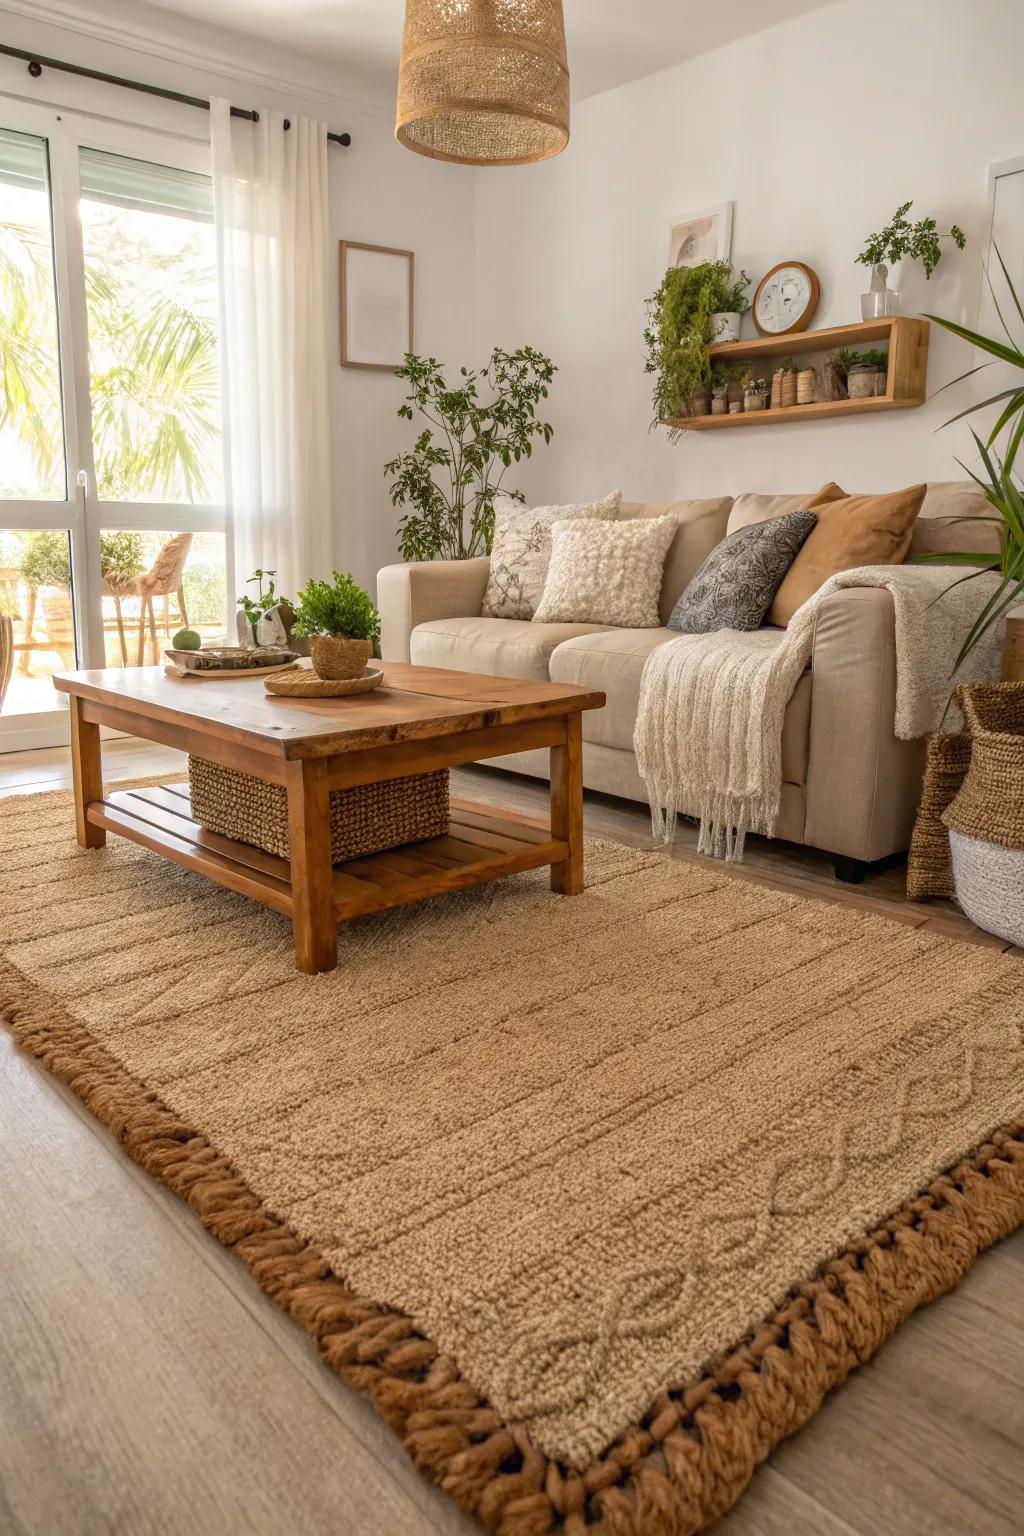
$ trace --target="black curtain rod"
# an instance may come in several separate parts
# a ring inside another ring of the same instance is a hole
[[[52,59],[23,50],[0,44],[0,53],[27,62],[29,74],[34,78],[40,78],[44,67],[131,90],[208,111],[211,104],[206,100],[163,88],[153,86],[83,67]],[[254,122],[259,122],[259,112],[232,106],[230,110],[232,116]],[[350,133],[329,133],[327,140],[347,148],[351,143]],[[287,117],[284,121],[285,130],[291,126]]]

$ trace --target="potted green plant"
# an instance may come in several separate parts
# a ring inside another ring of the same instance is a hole
[[[236,628],[239,642],[243,647],[257,646],[260,642],[258,627],[263,618],[277,609],[281,610],[282,616],[287,612],[290,617],[294,618],[294,604],[277,592],[275,584],[276,571],[258,569],[246,580],[246,586],[257,585],[258,592],[255,598],[245,593],[236,602],[240,611],[236,617]]]
[[[536,437],[549,444],[554,428],[536,416],[556,370],[549,358],[529,346],[510,353],[496,347],[484,369],[461,368],[458,382],[453,388],[436,360],[409,353],[395,375],[409,383],[410,391],[397,414],[411,422],[417,414],[427,422],[411,450],[390,460],[383,468],[391,480],[390,495],[395,508],[409,508],[401,518],[397,538],[405,560],[464,559],[491,553],[494,528],[494,500],[499,493],[521,501],[522,493],[504,488],[503,477],[513,464],[531,457]]]
[[[794,356],[786,356],[780,364],[781,379],[780,406],[786,408],[796,406],[798,391],[797,380],[801,365]]]
[[[351,679],[361,675],[374,652],[374,643],[380,635],[379,613],[366,591],[347,574],[343,575],[335,571],[331,582],[310,580],[298,595],[294,633],[308,637],[313,668],[319,678],[333,680]]]
[[[884,349],[868,349],[852,352],[846,362],[845,377],[848,398],[852,399],[876,397],[885,394],[888,364],[888,354]]]
[[[748,378],[744,384],[744,390],[743,403],[745,412],[764,411],[769,387],[768,381],[763,378]]]
[[[713,311],[710,318],[710,342],[715,343],[739,341],[742,315],[749,308],[750,302],[745,291],[751,281],[742,271],[738,278],[733,278],[730,268],[729,276],[718,278],[716,297],[718,308]]]
[[[694,414],[691,402],[705,396],[712,381],[712,364],[709,352],[716,314],[739,313],[749,305],[743,290],[750,284],[745,272],[734,278],[730,262],[713,260],[690,268],[670,268],[647,304],[648,317],[643,336],[648,350],[644,370],[653,375],[654,426]],[[675,437],[681,429],[670,425],[671,436]]]
[[[716,359],[711,365],[711,414],[728,414],[730,391],[735,391],[737,399],[742,397],[742,383],[745,373],[744,364]]]
[[[880,230],[868,236],[863,250],[856,258],[857,263],[871,267],[872,274],[869,292],[861,296],[862,319],[866,320],[897,315],[899,311],[899,294],[888,286],[889,270],[885,263],[898,263],[905,257],[921,261],[928,281],[941,259],[941,239],[952,239],[958,249],[963,250],[966,244],[964,232],[954,223],[946,234],[939,232],[936,220],[929,217],[912,223],[907,216],[913,205],[912,199],[898,207],[891,220]]]

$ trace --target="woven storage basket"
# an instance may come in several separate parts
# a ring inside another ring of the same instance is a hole
[[[955,893],[948,833],[941,817],[961,787],[971,759],[971,743],[968,735],[932,735],[928,740],[922,797],[913,830],[908,860],[907,893],[909,900],[916,901],[931,897],[953,897]]]
[[[1018,944],[1024,944],[1024,683],[961,685],[953,696],[964,717],[966,735],[933,739],[929,746],[924,795],[912,844],[908,886],[909,895],[954,895],[964,912],[978,926]],[[940,827],[948,833],[944,849]]]
[[[449,775],[447,769],[332,791],[330,795],[331,856],[333,864],[448,833],[449,820]],[[193,818],[211,831],[255,846],[283,858],[289,858],[287,792],[284,788],[191,755],[188,764]]]

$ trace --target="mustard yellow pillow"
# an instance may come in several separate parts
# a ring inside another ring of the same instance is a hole
[[[915,522],[927,493],[924,483],[890,494],[849,495],[832,481],[805,505],[817,513],[817,523],[803,544],[780,587],[769,612],[768,623],[786,627],[796,610],[834,574],[862,566],[903,563],[910,550]]]

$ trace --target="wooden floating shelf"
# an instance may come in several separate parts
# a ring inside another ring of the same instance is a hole
[[[717,344],[709,348],[711,359],[740,361],[812,353],[881,342],[889,344],[889,362],[885,395],[861,399],[830,401],[730,415],[713,415],[668,419],[664,424],[678,429],[700,431],[840,417],[919,407],[925,400],[929,331],[929,322],[901,316],[841,326]]]

